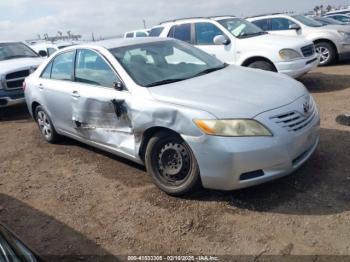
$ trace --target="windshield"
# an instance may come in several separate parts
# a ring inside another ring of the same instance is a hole
[[[0,43],[0,61],[18,58],[33,57],[38,57],[38,55],[32,50],[24,44],[22,43]]]
[[[238,38],[244,38],[251,37],[259,35],[266,34],[262,29],[252,23],[249,22],[243,19],[237,18],[231,18],[227,19],[219,20],[218,22],[223,26],[233,35]]]
[[[329,25],[338,24],[340,25],[343,24],[333,19],[322,17],[318,17],[316,18],[312,18],[315,20],[323,24],[324,25]]]
[[[325,26],[322,23],[315,20],[302,15],[296,15],[292,16],[292,17],[300,22],[305,25],[311,27],[320,27]]]
[[[219,70],[225,67],[223,63],[214,57],[188,44],[175,40],[166,40],[168,41],[155,42],[111,49],[110,51],[116,58],[137,84],[146,87],[161,85],[188,79],[217,70]]]

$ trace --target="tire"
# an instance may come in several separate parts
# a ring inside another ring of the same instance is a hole
[[[261,61],[256,61],[249,64],[248,67],[251,68],[259,69],[267,71],[276,72],[276,71],[273,65],[270,63],[269,62],[260,60]]]
[[[320,42],[315,45],[316,51],[316,52],[320,54],[320,61],[319,65],[322,66],[327,66],[332,64],[336,61],[337,55],[335,48],[329,43],[325,42]]]
[[[147,170],[156,185],[162,190],[168,194],[174,196],[180,196],[192,191],[195,191],[200,185],[200,174],[198,165],[194,155],[191,149],[183,139],[179,136],[170,132],[161,131],[153,136],[148,143],[145,155],[145,162]]]
[[[35,119],[37,123],[43,137],[46,141],[50,143],[54,143],[58,141],[59,140],[59,136],[56,131],[49,116],[42,106],[37,106],[35,110]]]

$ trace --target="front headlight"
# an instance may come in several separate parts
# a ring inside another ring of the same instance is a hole
[[[288,61],[289,61],[297,59],[302,58],[302,55],[297,51],[293,49],[282,49],[279,53],[280,56],[283,60]]]
[[[238,119],[234,120],[194,120],[194,122],[200,130],[209,135],[218,136],[233,137],[256,136],[272,136],[272,133],[268,129],[258,122],[254,120],[242,119]]]

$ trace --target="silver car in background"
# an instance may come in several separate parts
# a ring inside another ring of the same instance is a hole
[[[171,195],[180,195],[193,190],[199,185],[212,189],[231,190],[252,186],[290,174],[302,165],[314,153],[319,141],[319,114],[314,100],[302,84],[286,76],[264,71],[226,65],[210,55],[183,42],[171,39],[140,38],[105,41],[88,45],[70,47],[57,53],[43,64],[36,72],[26,79],[24,86],[26,102],[44,137],[49,142],[55,142],[60,134],[127,158],[145,166],[159,188]]]

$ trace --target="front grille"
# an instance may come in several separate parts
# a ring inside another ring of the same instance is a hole
[[[315,48],[314,44],[310,44],[312,45],[305,46],[301,48],[302,54],[303,52],[304,57],[309,57],[314,55],[315,53]]]
[[[308,126],[314,119],[317,113],[316,106],[314,102],[310,98],[310,106],[309,113],[305,114],[295,111],[288,112],[284,114],[278,115],[270,118],[273,120],[273,121],[290,132],[296,132]]]
[[[18,89],[22,88],[23,82],[26,77],[29,76],[30,72],[30,70],[23,70],[19,71],[10,73],[5,76],[5,85],[6,89]]]

